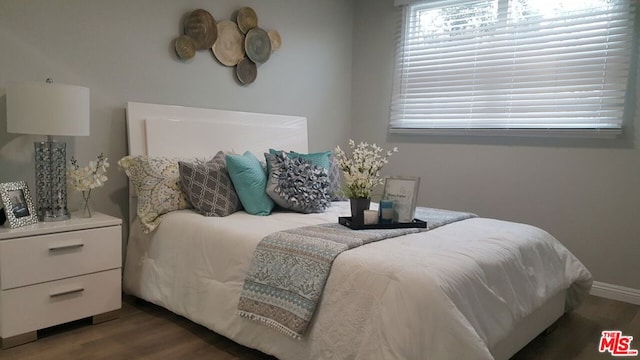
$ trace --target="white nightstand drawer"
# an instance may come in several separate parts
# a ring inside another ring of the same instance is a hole
[[[6,338],[63,323],[119,309],[121,308],[121,269],[115,269],[107,271],[4,291],[0,309],[1,313],[0,332],[0,337]]]
[[[122,250],[120,225],[100,228],[66,232],[0,241],[0,283],[3,290],[105,270],[119,268],[121,264]]]

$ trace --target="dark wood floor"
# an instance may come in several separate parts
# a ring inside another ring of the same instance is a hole
[[[119,319],[91,326],[90,321],[84,320],[40,331],[39,341],[0,351],[0,359],[6,360],[27,359],[176,359],[273,360],[274,358],[239,345],[202,327],[152,304],[125,297],[122,311]],[[640,306],[590,296],[578,311],[564,316],[558,321],[556,329],[549,334],[539,336],[512,358],[517,360],[540,359],[612,359],[611,355],[598,353],[598,346],[601,330],[621,330],[624,335],[635,336],[631,348],[640,349]]]

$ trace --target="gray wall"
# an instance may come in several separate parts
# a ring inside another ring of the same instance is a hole
[[[32,149],[34,137],[6,133],[6,85],[13,81],[43,81],[49,76],[57,82],[89,87],[91,92],[91,136],[69,138],[68,156],[75,155],[83,165],[103,151],[109,158],[112,165],[106,186],[94,191],[96,209],[123,218],[127,213],[127,178],[115,163],[126,154],[125,106],[127,101],[134,101],[306,116],[310,133],[309,146],[312,151],[331,149],[338,143],[345,143],[350,129],[350,106],[353,2],[341,0],[304,1],[286,0],[257,1],[209,0],[191,1],[155,0],[0,0],[0,182],[27,180],[34,194]],[[279,30],[283,44],[267,63],[259,66],[257,80],[249,86],[239,86],[231,69],[218,63],[209,51],[199,52],[191,61],[184,63],[176,58],[171,41],[180,34],[183,16],[196,8],[205,8],[218,20],[229,19],[241,6],[251,6],[256,10],[261,28]]]
[[[385,174],[421,176],[419,205],[472,211],[482,216],[528,223],[544,228],[566,245],[592,271],[595,280],[640,290],[640,172],[639,130],[632,118],[626,119],[628,128],[622,138],[614,140],[588,140],[434,137],[389,136],[386,131],[391,93],[394,44],[394,21],[399,15],[391,0],[356,0],[356,13],[354,21],[354,56],[351,136],[359,140],[374,141],[387,147],[398,146],[400,150],[385,169]],[[637,101],[633,101],[630,115]]]
[[[127,179],[114,163],[126,153],[125,102],[136,101],[308,116],[311,151],[331,149],[336,144],[345,145],[348,137],[401,148],[384,171],[388,174],[421,176],[420,205],[473,211],[482,216],[530,223],[550,231],[587,265],[597,280],[640,290],[640,267],[636,266],[640,253],[640,189],[640,154],[637,148],[638,130],[629,129],[624,138],[612,141],[577,141],[500,138],[434,138],[389,136],[386,131],[393,62],[395,10],[390,0],[277,0],[264,1],[84,0],[0,0],[0,181],[28,180],[33,191],[32,137],[6,133],[5,88],[10,81],[54,79],[58,82],[86,86],[91,89],[91,137],[71,138],[69,153],[84,163],[104,151],[113,164],[107,185],[95,192],[96,209],[123,218],[127,213]],[[218,19],[228,19],[240,6],[252,6],[257,12],[262,28],[279,30],[284,46],[259,68],[257,82],[245,88],[237,85],[231,69],[218,64],[208,52],[200,52],[187,64],[176,59],[170,44],[180,31],[180,18],[197,7],[209,10]]]

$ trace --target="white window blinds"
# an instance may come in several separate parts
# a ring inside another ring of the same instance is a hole
[[[483,129],[510,129],[514,132],[536,130],[621,132],[623,112],[631,59],[635,0],[442,0],[414,3],[404,6],[402,28],[399,34],[390,118],[390,132],[420,133],[468,131],[481,133]]]

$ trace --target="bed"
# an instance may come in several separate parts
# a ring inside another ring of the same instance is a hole
[[[128,240],[123,283],[125,292],[168,309],[239,343],[283,359],[507,359],[555,322],[564,313],[577,307],[588,293],[592,283],[591,274],[563,245],[546,232],[534,226],[478,217],[452,223],[429,231],[405,235],[369,244],[341,253],[334,261],[321,298],[308,330],[301,339],[294,339],[260,323],[237,315],[239,297],[253,253],[261,239],[274,232],[304,226],[336,222],[338,217],[349,214],[348,202],[334,202],[324,213],[306,214],[275,212],[268,216],[255,216],[239,211],[225,217],[205,217],[187,208],[166,213],[153,231],[145,234],[135,214],[139,195],[130,185],[130,232]],[[308,152],[306,119],[301,117],[251,113],[131,102],[127,106],[127,120],[129,156],[186,158],[209,157],[221,150],[261,154],[271,148]]]

